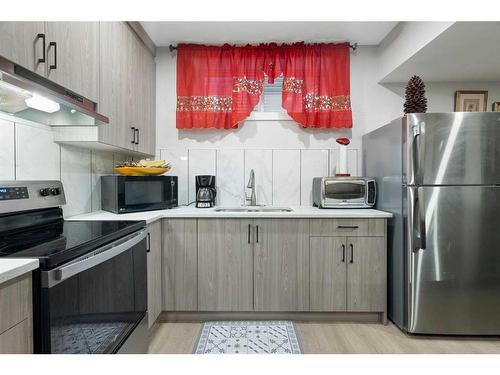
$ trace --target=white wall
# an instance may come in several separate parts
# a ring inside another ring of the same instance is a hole
[[[205,173],[217,175],[220,195],[219,204],[240,204],[243,198],[243,187],[248,178],[249,170],[255,168],[259,203],[278,204],[310,204],[311,171],[325,175],[333,173],[336,163],[336,138],[342,135],[352,137],[349,156],[350,172],[356,174],[361,171],[361,137],[365,132],[398,116],[402,107],[401,98],[393,92],[377,84],[378,72],[376,47],[361,46],[351,56],[351,96],[353,111],[353,129],[346,131],[305,130],[290,120],[260,121],[247,121],[236,130],[178,130],[175,126],[176,86],[176,57],[166,49],[158,49],[156,58],[157,96],[157,154],[175,164],[172,173],[180,177],[180,199],[183,204],[194,199],[194,175]]]
[[[63,208],[65,217],[100,210],[101,207],[100,194],[100,175],[113,173],[114,162],[127,158],[127,156],[100,151],[95,151],[53,143],[53,134],[50,127],[17,119],[3,114],[0,117],[0,180],[62,180],[66,195],[67,203]]]
[[[455,92],[461,90],[484,90],[488,91],[488,96],[487,111],[491,111],[493,102],[500,102],[500,82],[426,82],[426,96],[428,100],[428,112],[454,112],[454,104]],[[391,90],[403,99],[406,83],[393,83],[389,84],[384,84],[384,86]]]
[[[451,26],[455,23],[453,22],[399,22],[396,26],[384,39],[380,44],[378,49],[379,61],[378,81],[380,81],[390,73]]]

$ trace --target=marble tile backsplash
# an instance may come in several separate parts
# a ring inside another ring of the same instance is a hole
[[[108,152],[91,150],[53,143],[53,134],[51,129],[45,125],[18,123],[0,118],[0,180],[61,180],[64,186],[67,202],[63,209],[65,217],[101,209],[100,176],[113,173],[115,162],[128,159],[130,156]]]
[[[228,206],[240,205],[245,203],[245,193],[250,191],[245,188],[252,168],[255,172],[257,204],[288,206],[312,204],[312,178],[318,176],[326,176],[335,174],[338,155],[338,149],[244,149],[222,148],[220,149],[160,149],[160,157],[172,163],[173,168],[169,174],[179,176],[179,204],[187,204],[195,201],[195,176],[201,174],[211,174],[216,175],[217,192],[217,204]],[[359,149],[348,149],[348,168],[351,175],[358,175],[359,161]]]

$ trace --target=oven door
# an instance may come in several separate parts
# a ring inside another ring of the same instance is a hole
[[[40,276],[42,285],[39,304],[39,318],[35,320],[35,351],[41,353],[64,353],[73,354],[116,353],[130,336],[134,337],[136,328],[142,328],[141,322],[146,315],[147,301],[146,231],[140,231],[132,234],[49,271],[42,271]],[[144,352],[147,348],[147,340],[145,345]]]
[[[143,211],[147,210],[166,209],[177,205],[177,182],[175,176],[118,176],[117,187],[117,191],[118,207],[119,213]]]
[[[324,184],[324,200],[326,206],[365,206],[366,188],[366,184],[364,180],[338,181],[332,181],[326,180]]]

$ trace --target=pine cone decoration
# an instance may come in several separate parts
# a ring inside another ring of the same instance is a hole
[[[417,76],[413,76],[409,81],[406,87],[405,95],[404,112],[405,114],[412,113],[425,113],[427,110],[427,100],[425,96],[425,87],[424,83],[421,78]]]

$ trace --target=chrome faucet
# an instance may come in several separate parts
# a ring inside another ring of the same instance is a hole
[[[250,177],[248,183],[246,187],[251,190],[251,193],[249,197],[246,193],[245,196],[247,205],[253,206],[257,205],[256,201],[255,186],[255,174],[253,169],[251,169],[250,173]]]

